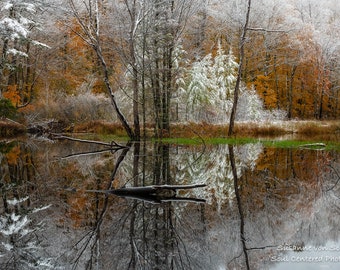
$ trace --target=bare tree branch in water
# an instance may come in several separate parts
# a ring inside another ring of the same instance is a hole
[[[140,174],[137,168],[138,164],[134,163],[134,179],[138,179],[136,175],[142,175],[138,180],[134,181],[135,187],[124,188],[108,191],[112,194],[121,193],[123,197],[131,197],[134,199],[142,199],[142,201],[135,200],[131,202],[131,208],[135,209],[131,211],[130,222],[125,223],[130,227],[126,228],[129,239],[130,250],[131,256],[122,269],[163,269],[167,270],[174,269],[203,269],[199,264],[195,264],[195,260],[192,258],[186,242],[183,238],[183,224],[179,224],[182,219],[176,215],[176,208],[172,201],[180,201],[188,200],[195,203],[202,201],[200,199],[182,198],[175,196],[177,190],[189,190],[193,188],[204,187],[204,184],[190,185],[177,185],[173,184],[170,172],[169,159],[168,155],[169,151],[156,144],[154,156],[157,156],[152,162],[154,173],[152,180],[155,185],[147,186],[137,186],[145,184],[145,174]],[[148,201],[162,203],[155,205],[146,203],[148,198]],[[188,229],[188,234],[192,235],[193,231]],[[140,165],[145,165],[145,159]],[[144,157],[147,155],[143,154],[140,156]],[[188,225],[192,225],[189,221]]]
[[[340,175],[338,171],[331,165],[328,166],[331,167],[338,178],[335,184],[331,187],[324,191],[327,192],[328,192],[334,189],[338,184],[340,180]]]
[[[199,188],[206,186],[205,184],[183,185],[173,185],[170,178],[170,169],[168,157],[158,160],[153,165],[160,169],[163,175],[158,175],[160,180],[156,181],[159,185],[143,186],[138,186],[146,183],[145,178],[145,174],[141,173],[139,166],[145,164],[140,160],[134,156],[143,157],[147,155],[141,155],[135,148],[133,161],[135,168],[130,168],[133,173],[134,187],[125,187],[117,189],[112,189],[112,182],[117,176],[119,165],[124,159],[126,154],[130,148],[126,148],[117,159],[115,166],[111,175],[110,183],[106,190],[89,190],[87,191],[105,195],[105,201],[96,218],[96,223],[91,230],[80,240],[74,246],[75,251],[73,262],[73,269],[77,269],[86,264],[86,269],[93,269],[95,265],[101,263],[107,266],[102,260],[106,260],[97,256],[104,251],[98,249],[105,245],[101,241],[103,228],[109,212],[109,195],[121,195],[121,197],[127,197],[131,196],[134,199],[140,199],[139,195],[147,195],[142,197],[142,201],[134,200],[129,203],[124,211],[123,216],[117,218],[112,226],[110,234],[115,240],[113,245],[118,246],[121,242],[125,249],[128,244],[131,248],[127,255],[125,250],[118,251],[124,253],[122,257],[117,257],[109,262],[113,269],[138,269],[142,266],[152,269],[159,264],[164,266],[169,264],[169,268],[162,269],[202,269],[190,255],[190,249],[188,250],[186,246],[185,236],[183,236],[182,225],[178,228],[177,226],[178,218],[175,213],[172,201],[199,203],[205,201],[197,198],[180,197],[176,197],[180,190],[190,192],[190,189]],[[145,203],[147,199],[153,202],[163,203],[155,205]],[[167,155],[168,151],[163,151],[162,154]],[[186,232],[190,235],[193,231],[189,230]],[[126,240],[130,240],[127,244]]]

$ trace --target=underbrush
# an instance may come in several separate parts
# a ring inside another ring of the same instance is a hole
[[[267,122],[267,123],[258,124],[256,123],[240,123],[235,125],[235,129],[234,129],[236,137],[237,136],[243,136],[241,137],[248,136],[271,137],[280,136],[289,133],[283,126],[278,125],[274,125]]]
[[[0,137],[11,137],[21,135],[26,133],[26,127],[23,125],[13,122],[5,120],[0,120]]]
[[[35,104],[35,109],[30,113],[26,114],[27,116],[28,122],[35,122],[44,121],[48,119],[61,120],[67,123],[80,124],[88,122],[95,121],[99,119],[109,121],[113,121],[115,120],[114,116],[115,114],[109,99],[103,95],[94,94],[90,92],[82,92],[76,95],[67,95],[63,93],[55,94],[47,100],[40,99],[38,103]]]
[[[221,137],[227,137],[229,126],[227,125],[217,125],[205,123],[190,123],[186,124],[180,124],[172,125],[171,132],[171,137],[186,137],[199,136],[204,138]],[[289,133],[284,127],[267,123],[260,124],[251,122],[245,123],[246,122],[235,123],[234,132],[234,136],[241,137],[263,137],[261,136],[271,137],[283,135]]]
[[[78,124],[74,127],[74,132],[77,133],[89,133],[106,134],[110,134],[118,136],[126,136],[126,133],[122,125],[121,125],[117,123],[113,123],[101,120],[95,120],[87,122]]]
[[[287,135],[291,135],[307,137],[312,137],[321,136],[325,137],[329,136],[340,135],[340,121],[286,121],[279,123],[275,123],[265,122],[261,123],[249,122],[241,122],[235,123],[234,133],[233,137],[263,137],[272,138]],[[170,134],[163,137],[176,138],[226,138],[227,136],[229,125],[215,125],[204,122],[200,123],[195,123],[180,123],[171,125]],[[121,124],[100,120],[95,120],[82,123],[76,125],[74,131],[78,132],[95,133],[108,134],[120,136],[126,136],[126,133]],[[149,125],[146,128],[146,137],[151,139],[154,135],[153,132],[153,127]],[[140,133],[143,134],[143,129]]]
[[[298,121],[296,122],[297,128],[297,133],[307,136],[313,135],[313,136],[317,135],[334,134],[340,134],[340,121]]]

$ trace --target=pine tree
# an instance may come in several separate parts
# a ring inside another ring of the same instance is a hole
[[[231,51],[227,55],[222,48],[221,44],[219,43],[215,57],[213,57],[211,53],[207,55],[200,60],[195,61],[190,68],[185,71],[184,78],[180,84],[182,104],[186,105],[186,115],[185,119],[191,121],[206,121],[225,122],[227,116],[232,104],[234,84],[236,79],[236,73],[238,65]]]
[[[46,8],[46,4],[42,1],[8,0],[2,6],[0,10],[0,34],[1,40],[0,44],[1,48],[0,69],[0,97],[2,97],[2,93],[7,90],[7,86],[13,86],[20,95],[22,99],[21,102],[27,102],[24,98],[28,94],[23,92],[31,91],[30,87],[34,79],[32,79],[33,75],[32,65],[30,61],[30,55],[32,46],[48,47],[47,45],[38,41],[33,38],[35,31],[40,28],[39,17],[42,10]]]

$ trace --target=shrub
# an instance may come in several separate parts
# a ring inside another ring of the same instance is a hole
[[[103,95],[86,92],[75,95],[68,95],[61,93],[55,93],[51,99],[47,101],[41,99],[36,105],[36,110],[30,113],[33,118],[34,115],[35,121],[49,119],[62,120],[67,123],[71,123],[80,124],[96,120],[105,120],[110,121],[114,120],[114,111],[109,99]]]
[[[0,117],[3,118],[8,118],[12,119],[16,117],[17,115],[17,110],[10,100],[8,99],[3,98],[1,99],[0,100]]]
[[[0,117],[6,118],[10,118],[11,119],[16,117],[17,113],[17,108],[15,108],[10,100],[5,98],[1,98],[3,99],[0,99]]]

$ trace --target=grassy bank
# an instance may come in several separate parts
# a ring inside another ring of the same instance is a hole
[[[239,141],[243,138],[263,139],[298,140],[337,140],[340,136],[340,120],[326,121],[304,121],[299,121],[263,122],[262,123],[252,122],[239,122],[235,124],[235,132],[231,140],[235,138]],[[185,124],[172,124],[170,132],[166,137],[169,140],[181,138],[181,140],[204,140],[208,141],[214,137],[214,141],[226,139],[228,125],[214,125],[206,123],[187,123]],[[113,136],[123,138],[127,136],[122,126],[116,123],[112,123],[103,121],[90,121],[90,122],[79,124],[75,126],[73,131],[78,134],[87,133],[95,134],[100,137]],[[24,126],[14,122],[6,120],[0,120],[0,134],[2,137],[19,135],[26,132]],[[151,139],[153,135],[153,128],[150,126],[146,128],[145,133],[148,139]]]
[[[269,122],[239,122],[235,124],[234,137],[277,137],[290,135],[299,136],[329,136],[340,135],[340,120],[326,121],[291,121]],[[198,137],[207,138],[226,137],[228,129],[228,125],[214,125],[206,123],[187,123],[183,124],[172,124],[171,127],[170,134],[164,137],[177,138],[193,138]],[[101,121],[91,121],[80,125],[76,125],[74,131],[78,133],[83,133],[110,134],[124,137],[126,134],[122,126],[118,124]],[[153,126],[148,126],[145,131],[147,138],[151,138],[153,135]]]
[[[212,125],[205,123],[173,124],[169,135],[159,141],[168,143],[189,145],[208,144],[240,144],[260,142],[269,147],[292,148],[302,147],[308,144],[325,143],[325,149],[335,149],[340,150],[340,121],[285,121],[273,123],[237,123],[235,127],[235,133],[231,138],[226,137],[228,126],[224,125]],[[127,136],[122,127],[105,122],[91,122],[90,125],[83,124],[81,128],[79,126],[74,129],[79,133],[76,135],[86,139],[91,139],[104,141],[119,140],[128,140]],[[157,141],[159,140],[152,137],[153,131],[153,127],[148,127],[146,131],[147,139]]]
[[[336,135],[340,136],[340,121],[332,121],[283,121],[271,123],[267,122],[258,123],[252,122],[239,122],[235,124],[234,137],[253,137],[257,138],[262,137],[270,138],[288,136],[306,137],[323,136],[332,136]],[[210,125],[205,123],[196,124],[182,125],[172,125],[171,137],[191,137],[196,134],[196,135],[204,138],[221,137],[226,137],[228,126],[226,125]]]

